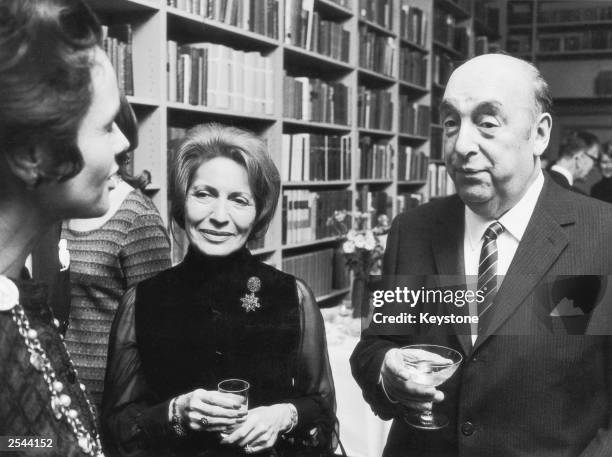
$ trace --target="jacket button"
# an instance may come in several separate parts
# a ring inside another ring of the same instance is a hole
[[[461,426],[461,431],[463,435],[468,436],[472,435],[473,434],[475,429],[474,424],[468,421],[464,422]]]

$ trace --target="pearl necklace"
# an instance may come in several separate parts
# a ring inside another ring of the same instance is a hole
[[[99,435],[94,425],[91,434],[86,428],[80,418],[76,409],[69,408],[72,402],[71,397],[63,392],[64,386],[57,378],[55,371],[46,352],[40,342],[37,331],[31,327],[23,308],[19,303],[19,292],[15,284],[5,276],[0,275],[0,311],[11,311],[11,316],[18,328],[19,333],[23,338],[27,349],[30,354],[30,364],[41,373],[50,393],[50,402],[52,410],[57,420],[63,420],[68,424],[77,440],[79,448],[86,454],[92,457],[104,457]],[[80,387],[83,392],[86,402],[92,417],[95,417],[94,409],[86,393],[85,387],[81,382]],[[72,360],[68,359],[70,367],[76,373]],[[63,339],[60,335],[63,344],[66,349]]]

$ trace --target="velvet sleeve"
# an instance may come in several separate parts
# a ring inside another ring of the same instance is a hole
[[[298,412],[298,423],[292,435],[305,445],[334,450],[337,436],[337,422],[335,414],[336,407],[334,386],[327,348],[325,329],[322,316],[311,290],[302,282],[297,279],[297,286],[300,312],[301,340],[298,354],[297,375],[295,381],[295,389],[303,395],[291,400]]]
[[[169,424],[168,411],[170,399],[158,399],[149,387],[142,370],[135,330],[135,288],[131,288],[125,295],[117,311],[111,330],[109,345],[109,353],[102,409],[102,426],[105,446],[124,457],[151,456],[151,449],[164,447],[175,438]]]

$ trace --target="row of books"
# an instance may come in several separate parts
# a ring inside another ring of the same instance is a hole
[[[595,79],[595,95],[601,95],[608,96],[612,95],[612,71],[607,70],[603,70],[598,73]]]
[[[309,121],[348,125],[349,121],[350,94],[348,86],[338,82],[326,82],[318,78],[296,77],[285,75],[284,80],[284,87],[283,112],[285,117]]]
[[[420,46],[425,46],[427,41],[428,14],[419,8],[411,5],[412,0],[401,0],[400,19],[400,37],[410,42]]]
[[[398,214],[405,212],[416,207],[420,205],[424,202],[424,197],[422,193],[402,193],[397,196],[397,208]]]
[[[282,134],[282,154],[281,181],[288,182],[321,181],[347,180],[351,178],[351,139],[349,135],[344,136],[303,133],[296,134]]]
[[[282,194],[282,243],[288,245],[321,239],[338,235],[332,226],[328,224],[328,220],[336,211],[343,210],[351,211],[352,191],[348,190],[327,190],[315,192],[308,190],[284,190]]]
[[[391,31],[393,27],[393,18],[394,14],[393,7],[393,0],[359,0],[359,17],[375,23]]]
[[[408,95],[400,95],[400,108],[399,123],[400,121],[399,131],[406,134],[415,135],[425,137],[429,137],[430,121],[430,106],[411,102]]]
[[[595,50],[612,49],[612,31],[605,29],[594,29],[589,31],[566,33],[560,33],[542,34],[538,36],[538,52],[558,52],[590,50]]]
[[[311,289],[316,298],[328,294],[332,291],[334,262],[334,248],[328,248],[312,252],[284,258],[282,261],[282,270],[304,281]]]
[[[441,160],[444,158],[443,141],[443,128],[432,128],[430,135],[430,160]]]
[[[538,22],[543,23],[584,22],[608,21],[612,19],[612,6],[604,4],[607,2],[601,2],[601,6],[593,6],[593,4],[586,6],[576,6],[568,8],[559,8],[559,4],[553,4],[541,3],[538,14]]]
[[[319,12],[314,9],[314,0],[287,0],[285,12],[285,32],[284,39],[285,43],[300,47],[341,61],[349,62],[350,31],[344,29],[343,24],[321,18]]]
[[[427,86],[427,69],[429,60],[427,56],[417,51],[413,51],[408,48],[400,48],[399,74],[400,80],[421,86]]]
[[[454,47],[455,38],[456,20],[452,14],[448,14],[441,10],[435,9],[434,12],[434,32],[433,39],[449,47]]]
[[[455,62],[449,55],[444,53],[436,52],[433,57],[434,61],[433,62],[432,77],[434,83],[442,85],[446,85],[447,82],[455,68]]]
[[[398,156],[398,181],[416,181],[425,180],[427,177],[429,162],[429,156],[425,151],[414,148],[410,146],[400,146]]]
[[[375,141],[369,136],[362,136],[359,140],[357,155],[357,159],[359,166],[359,179],[384,179],[391,180],[393,167],[392,163],[393,157],[393,150],[392,146],[388,141],[384,140]]]
[[[126,22],[125,24],[103,25],[102,28],[103,47],[116,72],[119,89],[126,95],[134,95],[134,90],[132,52],[132,25]]]
[[[482,1],[474,1],[474,18],[491,29],[492,30],[497,31],[500,26],[500,12],[499,5]]]
[[[509,34],[506,41],[506,48],[507,52],[512,53],[524,53],[531,52],[532,48],[531,43],[531,34]]]
[[[172,40],[167,42],[168,64],[168,101],[226,109],[247,113],[272,115],[274,111],[274,80],[271,60],[256,52],[246,52],[218,44],[210,43],[196,43],[181,45]]]
[[[475,36],[475,50],[474,52],[476,56],[488,53],[495,53],[501,50],[499,41],[490,41],[488,36],[483,35],[481,36]]]
[[[364,86],[358,86],[358,101],[357,105],[358,113],[358,127],[382,130],[391,131],[393,127],[393,121],[392,117],[393,109],[392,95],[390,91],[383,89],[369,89]]]
[[[167,0],[167,5],[206,19],[211,19],[249,31],[273,38],[278,38],[279,20],[279,0]]]
[[[395,55],[395,43],[393,38],[381,35],[369,31],[366,25],[359,25],[359,65],[364,68],[389,76],[393,76],[393,66]]]
[[[387,192],[382,190],[376,191],[371,191],[369,185],[362,185],[357,193],[356,207],[358,211],[371,215],[365,222],[363,229],[370,229],[376,227],[378,219],[381,215],[386,215],[390,220],[392,216],[392,212],[393,198]]]
[[[454,184],[451,179],[446,170],[446,166],[442,164],[431,163],[429,166],[427,180],[428,192],[429,198],[442,197],[455,193],[455,189]]]

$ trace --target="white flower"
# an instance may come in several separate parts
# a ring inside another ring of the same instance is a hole
[[[365,246],[364,246],[366,250],[371,251],[376,247],[376,240],[372,232],[368,231],[365,237]]]
[[[347,240],[354,241],[356,236],[356,232],[354,229],[350,229],[347,233],[346,236]]]
[[[357,234],[354,239],[354,243],[356,248],[363,249],[365,246],[365,238],[363,234]]]
[[[355,244],[353,241],[349,240],[345,241],[342,246],[343,250],[344,253],[349,254],[353,253],[355,250]]]

